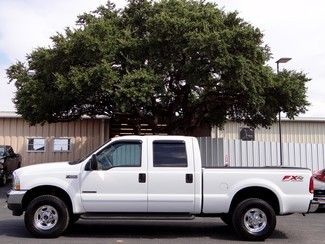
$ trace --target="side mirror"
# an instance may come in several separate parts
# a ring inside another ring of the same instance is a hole
[[[85,169],[86,171],[90,171],[97,170],[98,168],[98,164],[97,159],[95,154],[93,154],[89,161],[87,163]]]

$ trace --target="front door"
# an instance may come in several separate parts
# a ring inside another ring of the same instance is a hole
[[[122,141],[113,142],[95,154],[97,161],[97,170],[88,171],[84,171],[81,180],[81,195],[84,208],[88,212],[147,212],[147,182],[146,178],[147,166],[147,159],[144,152],[146,148],[146,142],[139,140],[120,140]]]

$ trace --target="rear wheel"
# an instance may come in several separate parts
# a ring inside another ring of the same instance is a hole
[[[238,204],[235,208],[233,213],[232,220],[233,226],[238,235],[245,240],[254,241],[262,241],[269,237],[273,232],[275,228],[276,224],[276,216],[274,211],[272,207],[266,202],[260,199],[252,198],[243,201]]]
[[[55,196],[49,195],[43,195],[45,196],[40,196],[31,201],[28,206],[25,213],[25,225],[28,231],[33,235],[37,237],[50,238],[58,237],[67,229],[69,222],[69,213],[68,209],[66,205],[62,200]]]

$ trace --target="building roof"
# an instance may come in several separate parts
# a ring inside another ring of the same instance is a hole
[[[325,122],[325,117],[296,117],[292,120],[286,117],[281,117],[281,120],[284,121],[301,122]]]
[[[291,120],[286,117],[281,117],[282,122],[283,121],[302,122],[325,122],[325,117],[297,117],[293,120]],[[18,114],[14,111],[0,111],[0,118],[22,118],[22,116]],[[95,119],[108,119],[108,117],[107,116],[99,115],[100,116],[96,116]],[[92,117],[86,116],[82,116],[83,119],[89,119]]]
[[[0,118],[19,118],[22,116],[13,111],[0,111]]]
[[[0,111],[0,118],[22,118],[22,116],[18,114],[14,111]],[[101,116],[96,116],[95,119],[108,119],[108,117],[107,116],[99,115]],[[82,116],[83,119],[89,119],[92,117],[86,116]]]

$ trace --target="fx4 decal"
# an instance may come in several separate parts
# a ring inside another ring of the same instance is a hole
[[[304,177],[303,176],[287,175],[283,177],[282,180],[282,181],[287,182],[302,182]]]

